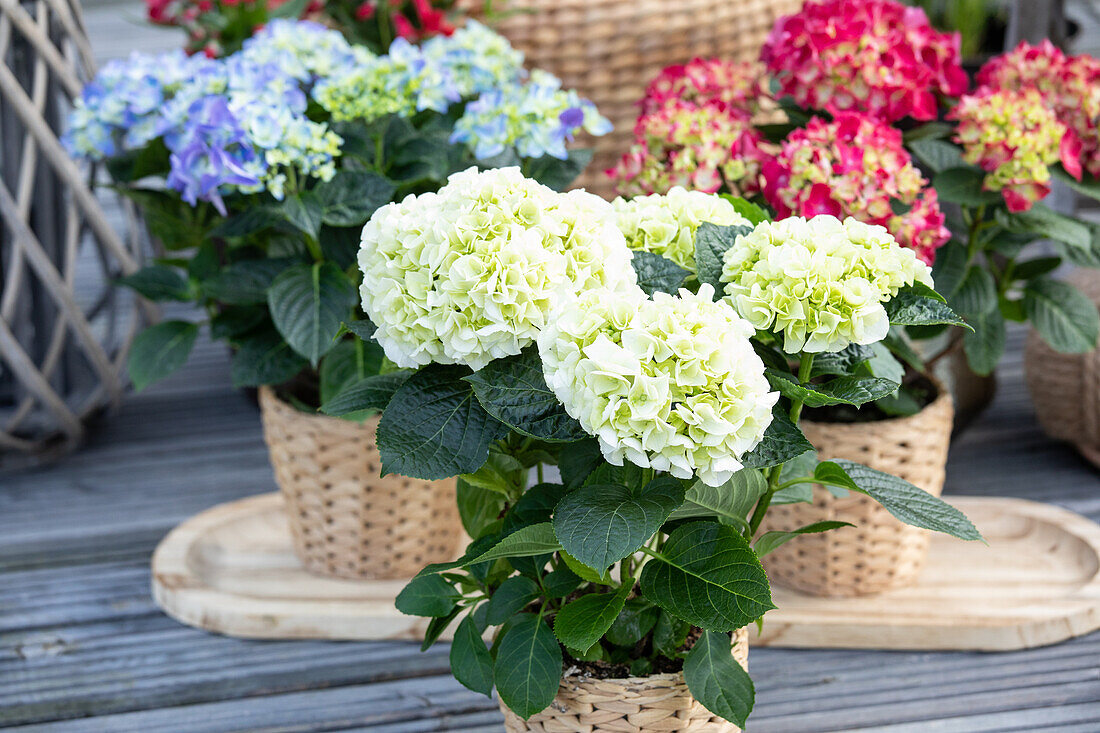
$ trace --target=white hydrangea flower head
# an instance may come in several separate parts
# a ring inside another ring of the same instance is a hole
[[[632,250],[642,250],[663,256],[696,273],[694,250],[695,234],[701,223],[708,222],[723,226],[743,225],[751,227],[751,222],[737,212],[732,203],[719,195],[687,190],[677,185],[664,195],[654,194],[627,199],[621,197],[612,201],[618,224]]]
[[[850,217],[842,222],[834,216],[820,215],[808,220],[797,217],[759,224],[750,234],[740,236],[725,254],[722,277],[727,295],[738,312],[758,329],[783,334],[783,351],[816,353],[840,351],[850,344],[871,344],[887,336],[889,321],[883,304],[896,295],[901,288],[920,282],[932,287],[931,269],[918,259],[914,251],[900,246],[884,227],[862,223]]]
[[[364,227],[358,261],[364,275],[361,290],[363,308],[377,327],[376,337],[389,359],[406,368],[435,362],[465,364],[476,370],[495,359],[516,354],[534,341],[556,303],[589,290],[637,291],[636,278],[623,236],[614,225],[610,203],[582,191],[560,194],[522,175],[518,167],[482,171],[472,168],[453,175],[437,193],[427,193],[381,207]]]
[[[724,301],[713,302],[714,288],[704,283],[697,295],[682,289],[677,297],[659,292],[649,299],[640,290],[590,291],[558,305],[537,340],[547,384],[585,431],[597,437],[604,457],[616,466],[626,461],[686,479],[696,476],[708,485],[719,486],[742,467],[741,457],[758,445],[771,421],[778,393],[770,391],[763,364],[749,342],[755,330]]]

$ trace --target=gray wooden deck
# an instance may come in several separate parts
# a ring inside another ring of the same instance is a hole
[[[121,410],[98,426],[87,446],[57,466],[0,475],[0,726],[29,731],[346,731],[501,731],[496,703],[466,690],[449,676],[446,644],[422,655],[413,643],[248,642],[206,634],[178,624],[158,612],[149,595],[149,557],[157,541],[179,521],[214,504],[275,489],[255,408],[230,385],[225,347],[203,342],[182,374],[126,401]],[[1100,633],[1042,649],[1002,654],[833,651],[755,649],[750,656],[759,699],[750,727],[754,733],[847,730],[874,731],[1100,731]],[[952,447],[947,493],[1016,496],[1049,501],[1100,521],[1100,479],[1070,448],[1051,442],[1038,430],[1023,383],[1019,356],[1023,333],[1016,331],[994,406]],[[128,2],[91,7],[88,21],[102,58],[176,42],[129,22],[140,17],[140,3]]]

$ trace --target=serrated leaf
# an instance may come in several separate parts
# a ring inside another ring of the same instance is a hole
[[[836,529],[846,526],[850,527],[855,525],[841,521],[822,521],[813,523],[794,531],[770,531],[763,534],[755,541],[754,548],[758,556],[762,558],[782,545],[800,535],[814,533],[819,533]]]
[[[342,416],[363,411],[383,411],[396,393],[408,380],[413,374],[412,370],[401,369],[396,371],[369,376],[353,382],[340,391],[329,401],[322,404],[320,411],[331,416]]]
[[[234,387],[239,388],[281,384],[291,379],[307,366],[306,360],[293,351],[283,338],[270,327],[266,327],[258,332],[238,341],[236,354],[233,354],[231,376]]]
[[[563,605],[558,612],[554,622],[554,631],[558,638],[565,646],[583,651],[587,651],[601,639],[618,617],[632,589],[632,585],[625,584],[614,592],[606,593],[590,593]]]
[[[414,578],[400,591],[395,600],[396,609],[406,615],[433,617],[445,617],[453,611],[459,594],[454,587],[439,575],[426,575]]]
[[[565,550],[582,563],[602,572],[613,563],[637,551],[684,501],[684,488],[678,480],[666,476],[655,479],[644,487],[630,487],[610,485],[592,485],[583,487],[566,495],[557,506],[553,519],[555,533]]]
[[[861,365],[872,359],[876,355],[873,346],[851,344],[838,352],[826,352],[817,354],[813,362],[811,376],[815,377],[825,375],[847,375],[851,374]],[[782,365],[783,369],[787,365]]]
[[[660,609],[647,599],[639,597],[635,597],[627,600],[623,608],[606,633],[606,639],[612,644],[623,647],[634,648],[655,626],[660,614]]]
[[[926,325],[953,325],[966,327],[965,321],[943,302],[915,292],[909,289],[903,289],[893,298],[884,304],[891,325],[921,326]]]
[[[767,489],[767,484],[761,472],[755,469],[743,469],[733,475],[726,483],[719,487],[711,487],[700,481],[695,482],[684,494],[684,503],[668,518],[672,520],[686,519],[707,516],[716,516],[742,523]]]
[[[498,644],[494,666],[494,681],[502,702],[511,710],[522,718],[526,719],[548,707],[556,696],[562,674],[562,657],[561,648],[554,634],[539,615],[523,614],[503,632]]]
[[[375,210],[391,201],[395,190],[394,184],[383,176],[371,171],[345,169],[338,172],[330,181],[319,184],[315,190],[321,207],[323,223],[330,226],[345,227],[359,226],[368,220]]]
[[[335,339],[350,311],[357,301],[357,294],[350,280],[333,264],[328,262],[294,266],[283,271],[273,282],[267,292],[268,305],[276,327],[293,349],[316,366],[324,355],[334,347]]]
[[[534,347],[528,347],[517,355],[493,361],[467,378],[480,404],[490,415],[515,430],[531,437],[550,442],[575,442],[589,437],[577,421],[568,415],[561,403],[545,383],[540,356]]]
[[[282,203],[278,210],[287,222],[312,239],[317,240],[321,228],[323,216],[323,207],[317,194],[311,191],[305,191],[297,195],[287,197]]]
[[[671,260],[660,255],[644,251],[633,251],[632,265],[637,275],[637,285],[648,295],[652,295],[656,292],[676,294],[683,283],[692,273]]]
[[[1064,353],[1086,353],[1096,348],[1100,325],[1096,305],[1072,285],[1051,279],[1042,278],[1028,282],[1024,290],[1023,304],[1027,317],[1040,336],[1055,350]]]
[[[866,378],[847,376],[837,377],[821,384],[799,384],[791,374],[768,369],[765,373],[771,386],[787,398],[802,400],[807,407],[818,407],[842,404],[857,406],[870,402],[893,393],[899,386],[897,382],[875,377]]]
[[[555,534],[551,523],[547,522],[522,528],[504,538],[489,550],[473,558],[460,561],[460,565],[464,566],[475,565],[502,558],[523,557],[534,556],[556,552],[563,549]]]
[[[533,579],[523,576],[511,576],[503,581],[489,599],[486,615],[487,624],[495,626],[502,624],[510,618],[521,611],[541,594],[539,586]]]
[[[554,483],[544,482],[528,488],[511,507],[504,518],[504,529],[506,533],[529,525],[550,522],[553,511],[567,491],[563,485]],[[521,465],[519,469],[523,474],[528,473]]]
[[[596,468],[605,462],[596,439],[588,439],[569,446],[567,450],[562,451],[559,460],[559,469],[563,483],[568,489],[580,487]]]
[[[170,320],[159,323],[144,330],[134,339],[128,359],[128,371],[135,390],[139,392],[151,384],[168,376],[183,366],[192,351],[199,329],[197,324],[176,320]]]
[[[877,501],[895,517],[906,524],[945,533],[966,540],[981,540],[981,536],[969,519],[953,506],[900,478],[848,460],[835,459],[831,462],[844,470],[859,490]]]
[[[610,585],[612,581],[609,571],[601,574],[593,568],[582,563],[567,552],[561,549],[559,555],[566,566],[584,580],[588,582],[604,585]]]
[[[468,689],[490,697],[493,687],[493,663],[488,648],[482,638],[473,615],[469,614],[461,621],[456,629],[449,654],[450,667],[455,678]]]
[[[158,302],[167,301],[186,301],[190,299],[191,293],[187,280],[176,270],[172,268],[158,265],[146,267],[120,279],[118,283],[134,290],[147,299]]]
[[[695,257],[698,281],[714,286],[716,298],[723,296],[724,284],[720,281],[724,263],[723,255],[736,241],[737,236],[751,233],[753,228],[749,226],[721,226],[706,221],[697,228],[695,242]]]
[[[465,366],[432,364],[416,372],[395,391],[383,415],[377,431],[377,443],[383,462],[383,471],[428,480],[439,479],[476,472],[487,459],[490,445],[507,434],[507,427],[488,414],[476,399],[469,383],[464,379],[469,373]]]
[[[1071,247],[1082,250],[1089,250],[1092,240],[1092,232],[1086,223],[1058,213],[1041,203],[1036,203],[1027,211],[1012,213],[999,209],[996,215],[998,223],[1010,231],[1033,234],[1062,242]]]
[[[731,652],[730,640],[727,635],[705,630],[685,659],[683,672],[685,681],[694,698],[710,712],[743,728],[754,706],[755,694],[754,685],[749,675],[734,659]]]
[[[714,631],[731,631],[752,622],[774,607],[767,578],[755,553],[739,531],[732,527],[710,522],[695,522],[679,527],[670,534],[658,555],[644,565],[640,578],[641,594],[667,611],[697,626]]]
[[[780,464],[814,449],[814,447],[798,427],[790,419],[786,412],[778,404],[773,410],[773,418],[760,443],[749,453],[742,457],[743,465],[750,468],[766,468]]]

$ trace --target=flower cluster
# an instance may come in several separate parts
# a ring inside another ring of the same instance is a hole
[[[970,95],[964,96],[948,117],[959,121],[955,138],[964,148],[963,157],[967,162],[978,165],[987,172],[982,186],[986,190],[1001,192],[1010,211],[1025,211],[1049,193],[1050,165],[1062,160],[1068,170],[1080,176],[1079,145],[1075,145],[1076,138],[1058,119],[1054,111],[1048,107],[1037,89],[1008,90],[985,87]]]
[[[739,225],[750,225],[749,221],[737,212],[732,204],[721,196],[674,187],[666,195],[654,194],[628,199],[618,198],[612,202],[620,231],[624,234],[628,247],[661,255],[694,273],[696,269],[694,250],[695,233],[701,223],[708,222],[724,226]]]
[[[781,94],[790,96],[803,108],[826,110],[834,114],[845,111],[862,111],[890,121],[909,117],[920,120],[936,119],[938,94],[956,97],[966,91],[968,80],[959,63],[959,35],[937,32],[929,23],[923,10],[889,0],[808,0],[800,12],[780,19],[765,43],[760,57],[779,84]]]
[[[914,250],[923,261],[932,263],[936,250],[951,238],[935,193],[913,164],[898,130],[867,116],[854,113],[841,113],[831,123],[815,117],[803,128],[794,130],[782,144],[779,154],[764,164],[764,195],[781,217],[828,214],[839,217],[851,216],[863,222],[885,226],[902,245]],[[894,201],[908,208],[904,213],[895,213]]]
[[[759,190],[759,174],[762,163],[767,159],[766,144],[760,133],[754,129],[749,114],[716,101],[699,104],[674,99],[639,118],[635,128],[635,143],[614,168],[606,173],[615,180],[617,192],[625,196],[665,192],[677,185],[710,193],[724,189],[736,195],[751,194]]]
[[[655,112],[670,101],[680,100],[695,103],[719,102],[732,108],[752,112],[756,110],[760,101],[766,94],[761,68],[755,63],[696,58],[686,64],[673,65],[666,68],[649,84],[642,102],[642,113]]]
[[[358,264],[364,275],[361,290],[363,308],[377,327],[375,337],[393,362],[408,368],[433,362],[465,364],[476,370],[492,360],[521,352],[547,324],[548,313],[558,301],[592,289],[636,290],[636,280],[624,238],[614,225],[610,204],[580,190],[563,195],[524,177],[516,167],[479,172],[473,168],[454,175],[439,192],[412,196],[378,209],[363,230]]]
[[[912,250],[902,248],[883,227],[865,224],[850,217],[842,222],[833,216],[821,215],[808,220],[797,217],[759,224],[750,234],[739,236],[724,256],[722,279],[734,308],[758,330],[783,334],[783,348],[787,353],[840,351],[851,344],[870,344],[885,338],[890,322],[883,305],[903,287],[919,282],[932,286],[931,269],[917,259]]]
[[[977,80],[983,87],[1015,91],[1036,90],[1042,95],[1045,103],[1074,136],[1067,145],[1081,144],[1081,149],[1078,156],[1084,168],[1093,176],[1100,176],[1100,61],[1086,54],[1067,56],[1047,39],[1034,46],[1022,41],[1014,50],[990,60],[978,73]]]
[[[622,465],[624,460],[686,479],[696,476],[707,485],[719,486],[743,466],[739,459],[758,444],[771,421],[771,408],[778,400],[764,376],[764,366],[748,341],[754,330],[724,302],[713,302],[713,288],[705,284],[696,295],[682,289],[678,298],[661,292],[649,300],[639,291],[611,292],[593,291],[557,307],[537,341],[547,383],[568,411],[587,432],[597,437],[604,457],[612,464]]]

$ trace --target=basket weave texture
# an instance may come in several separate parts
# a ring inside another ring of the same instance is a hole
[[[545,69],[562,79],[565,88],[574,88],[597,105],[601,113],[610,119],[615,129],[602,138],[578,137],[580,146],[595,148],[595,159],[574,186],[608,197],[613,196],[613,185],[605,173],[631,145],[640,102],[649,83],[667,66],[685,63],[699,56],[744,61],[756,60],[765,39],[779,17],[797,12],[803,0],[574,0],[497,0],[492,7],[504,17],[489,19],[494,28],[525,54],[527,67]],[[476,17],[485,0],[463,0],[466,9]]]
[[[1100,348],[1084,354],[1064,354],[1054,350],[1032,329],[1026,340],[1024,360],[1026,381],[1039,423],[1050,437],[1072,443],[1093,464],[1100,467]],[[1100,275],[1094,271],[1081,269],[1066,278],[1095,303],[1100,305]]]
[[[837,498],[821,486],[814,486],[814,503],[772,506],[766,516],[760,532],[776,530],[790,531],[815,522],[837,520],[856,525],[818,534],[800,535],[763,558],[765,568],[772,582],[815,596],[847,597],[872,594],[913,584],[923,567],[929,546],[928,531],[903,524],[872,498],[854,492],[844,498]],[[801,426],[823,460],[838,458],[852,460],[902,478],[937,497],[942,493],[953,418],[952,396],[938,383],[939,396],[917,415],[874,422],[846,424],[804,422]]]
[[[708,711],[692,697],[681,673],[614,679],[596,679],[567,674],[561,682],[558,693],[550,707],[525,721],[501,703],[507,733],[636,733],[640,732],[737,733],[740,728]],[[748,635],[746,629],[739,629],[734,635],[733,656],[743,668],[748,669]]]
[[[379,418],[372,418],[363,423],[307,414],[278,399],[269,387],[260,389],[263,428],[277,482],[285,498],[296,553],[308,571],[322,575],[361,579],[395,579],[412,577],[427,564],[454,560],[463,532],[456,507],[455,480],[425,481],[397,475],[380,476],[381,461],[374,439]]]

